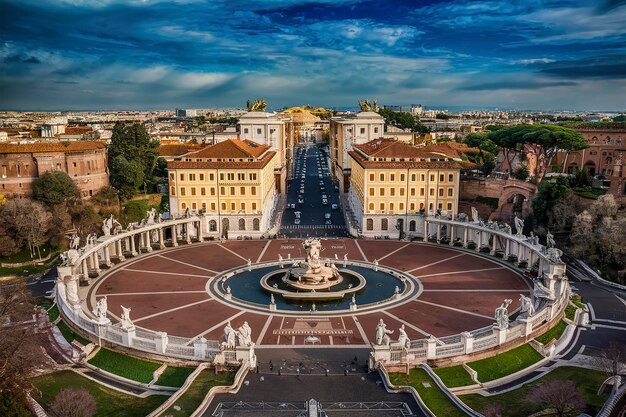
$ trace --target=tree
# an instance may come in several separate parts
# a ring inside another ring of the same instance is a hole
[[[623,364],[626,363],[626,345],[613,341],[611,341],[608,346],[601,350],[599,356],[595,358],[594,363],[596,366],[610,377],[618,375],[622,373],[624,366]]]
[[[554,411],[558,417],[563,417],[570,413],[576,413],[582,410],[585,404],[573,381],[569,380],[551,380],[540,385],[533,390],[528,396],[528,400],[534,403],[550,409]]]
[[[80,192],[74,181],[70,178],[68,174],[62,171],[47,171],[33,182],[33,195],[35,199],[49,206],[65,203],[70,199],[80,197]]]
[[[65,236],[68,230],[71,226],[71,217],[66,206],[61,204],[50,207],[50,219],[48,231],[49,242],[53,245],[58,246],[65,240]]]
[[[390,110],[384,109],[379,109],[378,112],[385,120],[385,126],[392,125],[398,128],[406,130],[410,130],[412,132],[424,133],[428,133],[430,130],[419,122],[418,119],[409,113],[403,112],[395,112]]]
[[[30,293],[23,282],[18,284],[0,286],[0,337],[0,398],[0,415],[21,415],[13,412],[3,413],[2,408],[13,403],[26,400],[25,394],[33,388],[30,379],[38,368],[42,366],[45,361],[45,355],[42,354],[41,347],[48,343],[46,329],[40,329],[41,323],[37,326],[31,323],[23,324],[24,321],[30,321],[34,314],[38,315],[38,310],[35,309]]]
[[[527,180],[530,174],[530,172],[529,168],[527,164],[522,164],[512,171],[511,176],[516,179],[520,180],[525,181]]]
[[[97,409],[96,403],[89,391],[83,388],[79,389],[63,388],[56,396],[50,406],[50,410],[54,417],[91,417],[96,413]]]
[[[129,199],[135,194],[138,188],[144,181],[144,174],[141,165],[135,161],[129,162],[124,156],[119,155],[112,161],[110,171],[110,181],[112,186],[118,190],[118,194],[121,199]]]
[[[167,162],[164,158],[160,157],[158,158],[157,158],[153,175],[160,178],[166,178],[167,176]]]
[[[555,181],[547,181],[540,184],[536,197],[532,201],[533,214],[537,225],[545,226],[549,220],[552,210],[567,194],[569,190],[566,179],[562,177],[557,177]]]
[[[3,229],[7,235],[15,240],[15,246],[18,251],[27,243],[32,254],[39,250],[39,245],[45,242],[45,238],[49,229],[51,216],[45,209],[41,203],[28,199],[13,199],[0,208],[0,229]]]
[[[570,185],[573,187],[586,187],[592,185],[592,178],[586,168],[580,167],[575,170],[575,171],[572,177],[570,177]]]

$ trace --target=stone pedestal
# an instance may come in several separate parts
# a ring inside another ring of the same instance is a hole
[[[356,303],[351,303],[349,307],[349,310],[352,311],[357,311],[358,307]]]
[[[133,326],[126,328],[122,328],[122,343],[126,346],[132,346],[132,342],[135,337],[136,337],[135,330],[135,326]]]
[[[463,332],[462,334],[461,332],[461,340],[464,344],[464,350],[465,354],[468,354],[473,352],[474,337],[471,333],[467,332]]]
[[[257,360],[254,349],[254,343],[250,346],[236,346],[236,357],[237,361],[243,361],[247,360],[249,364],[250,369],[256,368]]]
[[[156,346],[156,351],[160,353],[165,353],[168,343],[168,337],[166,332],[157,332],[157,333],[154,340],[155,340]]]
[[[373,359],[374,363],[379,361],[383,363],[386,363],[390,361],[391,355],[391,351],[389,346],[385,345],[373,345],[373,353],[372,351]]]
[[[521,323],[522,327],[522,334],[525,338],[526,337],[532,333],[533,328],[532,323],[529,319],[531,318],[530,317],[526,318],[518,319],[518,322]]]
[[[429,359],[435,359],[436,357],[436,351],[437,341],[432,335],[427,339],[426,344],[426,358]]]
[[[207,345],[207,340],[203,337],[199,339],[197,339],[194,343],[194,357],[201,360],[205,358],[206,351]]]
[[[498,326],[494,325],[493,327],[493,331],[494,333],[497,337],[497,341],[498,345],[503,345],[506,341],[506,337],[507,329],[500,329]]]
[[[269,306],[269,310],[273,312],[276,311],[277,308],[275,303],[270,303]]]

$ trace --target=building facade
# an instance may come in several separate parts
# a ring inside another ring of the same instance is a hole
[[[8,197],[27,196],[32,195],[32,185],[45,171],[62,171],[68,174],[74,181],[78,187],[83,198],[88,198],[109,184],[107,165],[107,156],[105,143],[100,141],[76,141],[74,142],[39,142],[27,144],[16,144],[4,143],[0,144],[0,192]]]
[[[278,154],[268,146],[245,140],[226,140],[198,151],[186,154],[178,161],[168,162],[168,172],[171,214],[178,216],[188,211],[205,213],[203,229],[206,236],[229,238],[229,237],[246,236],[260,237],[272,227],[271,221],[277,200],[277,194],[274,171]]]
[[[363,144],[379,138],[383,135],[384,127],[384,118],[377,113],[373,112],[360,112],[358,113],[332,118],[330,122],[329,132],[330,134],[330,157],[331,171],[333,176],[339,183],[341,192],[348,192],[350,184],[350,161],[348,154],[354,145]]]
[[[367,237],[386,236],[393,238],[401,238],[415,236],[423,232],[424,214],[437,214],[455,216],[458,211],[460,173],[461,169],[471,168],[471,164],[460,159],[460,151],[452,145],[446,144],[433,145],[419,148],[390,139],[377,139],[361,145],[355,145],[348,154],[351,168],[350,185],[347,201],[350,213],[362,235]]]

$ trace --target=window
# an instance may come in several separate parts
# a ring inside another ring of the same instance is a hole
[[[400,174],[400,181],[403,182],[405,181],[405,174]]]
[[[195,210],[197,209],[197,204],[198,203],[194,202],[192,204],[192,209]]]
[[[425,194],[425,188],[423,187],[421,188],[420,189],[420,196],[424,196]]]
[[[384,182],[385,180],[385,175],[381,173],[379,177],[381,182]]]
[[[395,174],[390,174],[390,181],[393,181],[391,182],[395,181]]]
[[[402,186],[402,188],[399,188],[399,194],[400,196],[404,196],[405,194],[405,190]]]
[[[182,203],[181,205],[181,209],[185,210],[187,208],[186,203]]]
[[[453,195],[453,188],[448,188],[448,197],[452,197]]]
[[[364,128],[360,128],[360,132],[361,134],[365,134],[366,129]]]
[[[425,180],[425,174],[421,174],[420,177],[420,181],[424,182]]]
[[[409,223],[409,231],[411,232],[415,232],[416,230],[416,224],[415,220],[411,220]]]
[[[183,181],[184,181],[184,175],[182,172],[180,175],[180,180]]]
[[[181,187],[180,191],[180,195],[183,196],[187,195],[186,194],[185,189],[184,187]]]
[[[454,178],[454,175],[452,174],[448,174],[448,182],[453,182]]]
[[[243,181],[245,180],[245,173],[238,173],[238,180]]]
[[[196,189],[195,187],[191,187],[191,195],[194,196],[196,195]]]
[[[224,213],[226,211],[226,207],[227,207],[225,202],[224,201],[221,205],[221,209]]]
[[[394,203],[390,203],[390,206],[389,207],[390,211],[393,211],[395,207]]]
[[[256,133],[257,131],[257,135],[261,135],[262,131],[262,130],[261,128],[257,128]]]
[[[369,177],[369,181],[375,181],[375,174],[371,173],[370,173]]]
[[[370,196],[374,196],[375,195],[374,190],[374,188],[369,188],[369,194]]]
[[[200,189],[202,197],[203,196],[207,195],[206,194],[206,190],[205,187],[201,187]]]
[[[174,196],[176,195],[175,191],[175,187],[171,186],[173,187],[170,187],[170,195]]]
[[[210,194],[211,196],[215,196],[216,192],[216,189],[213,187],[211,187],[210,190]]]
[[[390,196],[393,196],[391,197],[395,196],[395,188],[391,188],[390,191]]]
[[[450,211],[452,210],[452,203],[447,203],[447,210]]]
[[[435,196],[435,189],[433,188],[432,187],[429,191],[429,195],[431,196]]]
[[[438,209],[441,210],[443,209],[443,203],[438,203]]]
[[[210,181],[214,181],[215,180],[215,176],[212,172],[210,175],[209,173],[209,179]]]
[[[373,212],[375,209],[374,203],[370,203],[369,206],[369,211]]]
[[[245,195],[246,187],[240,187],[240,193],[243,197]]]
[[[211,209],[212,211],[216,211],[216,203],[212,202],[214,203],[211,203]]]
[[[443,188],[439,188],[438,195],[439,193],[439,197],[443,197],[444,195],[444,190]]]
[[[440,174],[439,179],[440,182],[444,182],[444,174]]]
[[[384,211],[385,209],[385,203],[380,203],[380,204],[379,206],[381,211]]]
[[[235,195],[235,187],[230,187],[230,194],[228,194],[232,196]]]
[[[217,230],[217,224],[215,220],[210,220],[209,223],[209,231],[212,232],[218,231]]]
[[[379,196],[385,196],[385,190],[384,188],[380,188],[379,191]]]
[[[220,180],[223,181],[224,181],[225,177],[224,173],[220,173]]]
[[[256,187],[251,187],[251,195],[255,196],[256,194]]]
[[[257,210],[257,205],[254,201],[252,204],[252,210],[255,211]]]
[[[196,177],[195,174],[189,174],[189,181],[195,181]]]
[[[410,194],[411,196],[415,196],[415,188],[411,188],[410,190]]]
[[[236,212],[236,204],[235,202],[231,202],[231,212]]]
[[[246,205],[245,207],[245,202],[242,202],[241,205],[241,211],[244,211],[245,213]]]
[[[226,195],[225,191],[225,187],[220,187],[220,195],[224,196],[225,195]]]
[[[227,177],[228,181],[234,181],[235,178],[234,173],[227,173]]]
[[[404,210],[404,203],[399,203],[399,210],[402,211]]]
[[[248,134],[249,133],[249,129],[248,128],[244,128],[244,134]]]
[[[239,219],[238,224],[239,230],[241,231],[245,231],[245,219]]]
[[[260,229],[260,220],[258,218],[254,218],[253,221],[253,230],[255,231],[259,231]]]
[[[411,181],[416,181],[416,174],[411,174]]]
[[[169,177],[171,181],[174,181],[175,179],[175,175],[174,173],[170,173]],[[56,164],[58,165],[58,168],[60,168],[60,164]],[[3,166],[3,167],[6,171],[6,167]]]
[[[366,222],[366,229],[369,231],[373,230],[373,219],[367,219]]]
[[[385,230],[384,231],[388,230],[388,219],[384,218],[382,219],[381,220],[381,230]]]
[[[257,180],[257,174],[255,173],[250,173],[250,180],[255,181]]]
[[[378,133],[379,129],[378,127],[374,127],[374,133]]]
[[[200,181],[204,181],[204,174],[202,173],[200,174],[199,175],[199,179]]]
[[[430,176],[430,181],[435,181],[435,176],[436,175],[432,174]]]
[[[410,203],[409,207],[410,209],[410,211],[414,211],[415,209],[415,203]]]

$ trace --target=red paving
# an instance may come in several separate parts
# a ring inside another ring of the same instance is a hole
[[[514,300],[511,311],[519,305],[519,292],[528,293],[529,288],[524,279],[497,263],[481,257],[444,247],[394,241],[362,240],[358,242],[369,261],[385,257],[379,263],[406,271],[420,268],[412,273],[423,283],[424,291],[416,301],[410,301],[400,306],[386,308],[389,315],[381,311],[366,314],[325,317],[306,315],[297,317],[245,312],[215,300],[194,305],[190,304],[209,298],[207,293],[147,294],[153,292],[204,291],[207,279],[214,274],[200,268],[218,271],[246,264],[248,258],[255,262],[265,249],[261,261],[278,260],[279,253],[284,259],[303,257],[302,238],[252,241],[227,241],[221,246],[217,243],[191,245],[150,255],[121,265],[107,276],[97,290],[97,295],[110,294],[108,304],[112,313],[120,315],[120,304],[131,308],[131,316],[142,327],[182,337],[193,337],[203,333],[208,340],[222,338],[223,322],[231,318],[231,324],[236,328],[247,320],[253,331],[253,340],[257,341],[269,317],[270,323],[260,343],[264,345],[304,345],[306,335],[318,336],[322,345],[361,345],[365,343],[357,326],[358,320],[370,342],[374,340],[375,327],[381,317],[393,332],[392,339],[397,337],[397,328],[405,322],[411,324],[404,327],[412,340],[425,337],[411,327],[416,327],[426,333],[441,337],[486,326],[493,323],[494,310],[506,297]],[[345,253],[349,259],[364,260],[355,241],[350,239],[322,240],[322,257],[343,259]],[[139,321],[143,317],[178,307],[182,308]],[[473,291],[463,292],[458,290],[508,290],[505,292],[491,291]],[[428,291],[441,289],[458,291],[446,292]],[[116,293],[146,293],[129,295],[116,295]],[[124,268],[142,271],[146,272],[129,271]]]

